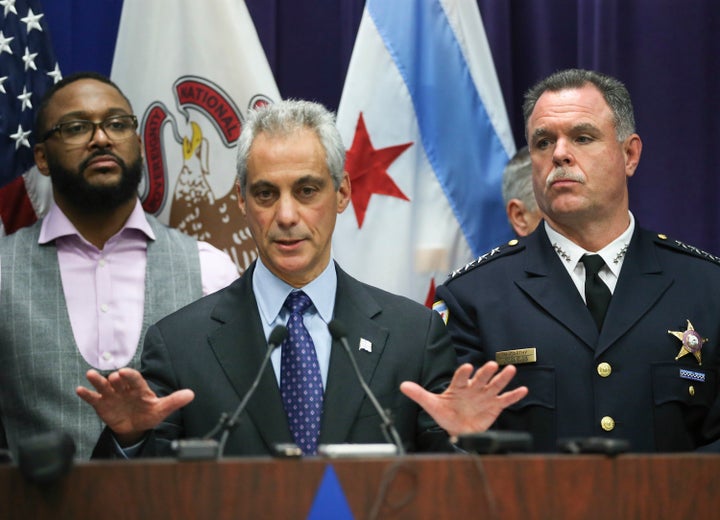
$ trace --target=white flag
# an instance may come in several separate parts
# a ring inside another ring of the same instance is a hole
[[[341,266],[363,281],[430,305],[436,283],[442,283],[448,273],[511,236],[501,197],[501,173],[515,147],[481,18],[475,1],[455,0],[367,0],[338,111],[338,125],[348,150],[346,169],[351,177],[353,206],[340,217],[334,235],[334,254]]]
[[[228,252],[242,272],[257,255],[245,221],[238,208],[235,192],[235,165],[236,143],[249,108],[278,100],[280,96],[245,3],[239,0],[125,0],[123,7],[111,76],[129,98],[140,121],[147,173],[141,186],[141,195],[145,209],[172,226]]]

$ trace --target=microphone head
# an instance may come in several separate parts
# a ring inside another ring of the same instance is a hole
[[[26,479],[39,483],[48,483],[58,479],[69,472],[73,464],[73,459],[76,449],[75,444],[71,436],[63,432],[51,431],[45,433],[34,435],[24,439],[18,443],[18,464],[20,471]]]
[[[343,323],[336,319],[332,319],[328,324],[328,328],[331,335],[336,341],[342,338],[347,336],[347,332]]]
[[[271,344],[275,346],[279,345],[286,339],[288,335],[288,331],[286,327],[282,325],[277,325],[271,332],[268,339],[268,344]]]

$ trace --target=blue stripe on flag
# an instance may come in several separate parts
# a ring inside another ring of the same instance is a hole
[[[445,193],[473,252],[477,256],[508,238],[508,227],[500,189],[502,172],[508,160],[508,156],[493,127],[474,83],[462,51],[439,0],[368,0],[367,9],[377,28],[411,95],[426,154]]]

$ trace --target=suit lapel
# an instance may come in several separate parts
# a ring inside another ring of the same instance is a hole
[[[529,236],[526,242],[527,249],[525,270],[522,278],[516,280],[516,284],[531,298],[557,320],[570,330],[591,348],[595,347],[598,337],[597,328],[578,291],[562,262],[552,247],[541,223],[535,233]]]
[[[347,338],[351,352],[357,363],[364,379],[370,384],[374,373],[387,341],[388,331],[374,323],[372,318],[381,312],[381,308],[360,283],[356,281],[337,267],[338,283],[334,312],[334,318],[342,322],[348,333]],[[320,443],[344,442],[347,438],[356,419],[365,394],[355,374],[350,361],[340,342],[333,340],[324,405]],[[371,343],[371,352],[359,349],[361,337]]]
[[[223,323],[207,338],[217,359],[238,397],[238,404],[249,390],[266,352],[267,345],[251,284],[253,267],[251,266],[242,277],[225,292],[213,311],[213,318]],[[292,442],[280,393],[272,365],[268,363],[253,397],[248,403],[246,411],[269,447],[277,442]]]
[[[635,232],[622,267],[616,288],[611,299],[597,351],[598,355],[611,346],[639,321],[672,284],[672,278],[663,272],[655,254],[652,242],[649,238],[649,233],[636,228]]]
[[[249,389],[267,348],[251,283],[252,267],[221,298],[213,311],[213,318],[222,323],[208,338],[211,347],[240,401]],[[383,310],[361,284],[337,267],[338,281],[334,317],[342,322],[348,333],[347,338],[351,351],[365,380],[372,386],[372,379],[387,342],[388,332],[372,319]],[[345,442],[357,417],[365,395],[342,345],[337,341],[333,341],[324,404],[320,443]],[[267,365],[255,394],[248,404],[247,413],[268,445],[277,442],[293,442],[272,365]],[[370,353],[359,348],[361,337],[372,345]]]
[[[524,277],[516,281],[517,285],[550,314],[575,334],[599,355],[621,338],[655,303],[669,287],[673,281],[662,270],[656,256],[648,232],[636,228],[621,271],[616,288],[610,303],[603,328],[599,336],[595,325],[584,303],[557,254],[553,251],[543,227],[527,239],[528,254]]]

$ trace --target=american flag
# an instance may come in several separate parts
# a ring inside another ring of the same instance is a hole
[[[37,193],[35,181],[30,181],[31,175],[30,170],[34,167],[33,150],[34,141],[33,131],[35,111],[44,91],[62,77],[53,51],[39,0],[0,0],[0,231],[8,234],[36,220],[46,195]]]

